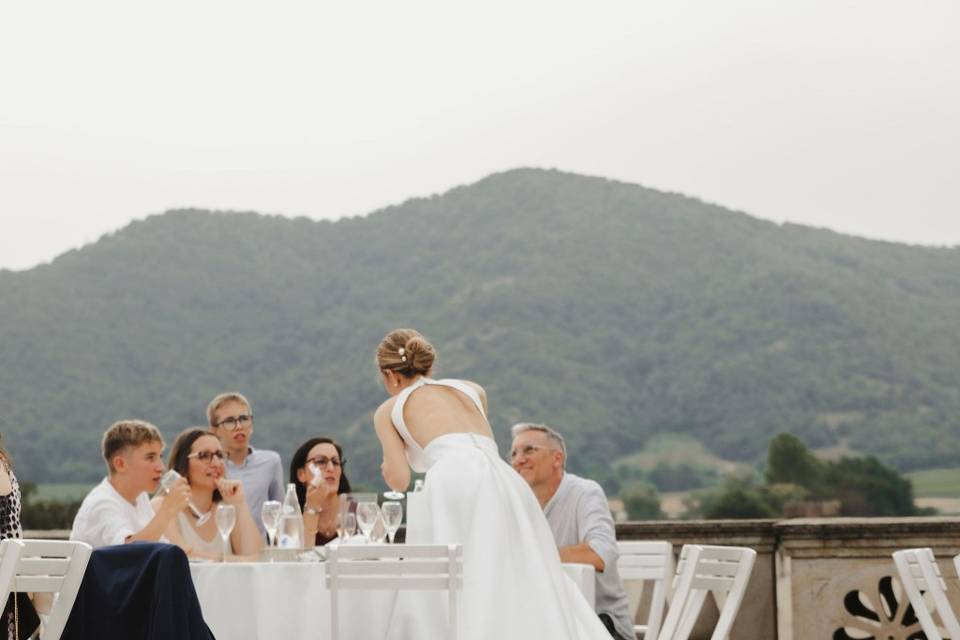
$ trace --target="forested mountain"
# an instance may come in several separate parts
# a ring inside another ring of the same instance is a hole
[[[495,175],[448,192],[335,223],[238,213],[179,210],[151,217],[27,272],[0,272],[0,427],[22,479],[41,481],[94,480],[103,472],[97,449],[103,429],[119,417],[141,417],[158,424],[167,436],[204,420],[205,404],[219,391],[239,389],[252,399],[257,420],[253,444],[279,450],[287,462],[296,445],[311,434],[329,434],[345,441],[351,479],[377,484],[380,458],[370,414],[383,398],[372,355],[380,338],[391,328],[412,325],[439,348],[438,376],[467,376],[486,386],[502,452],[510,423],[520,420],[546,421],[569,435],[572,469],[607,478],[611,461],[641,449],[652,435],[671,431],[689,434],[726,459],[754,461],[763,457],[771,435],[791,431],[813,447],[841,444],[906,468],[956,464],[960,453],[960,250],[915,247],[865,240],[795,225],[776,225],[694,199],[634,185],[552,171],[521,169]]]

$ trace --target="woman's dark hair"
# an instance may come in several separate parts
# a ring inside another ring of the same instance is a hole
[[[193,443],[202,436],[211,436],[215,438],[217,437],[206,429],[198,427],[192,427],[183,431],[174,439],[168,459],[167,467],[176,471],[189,483],[189,457]],[[213,500],[215,503],[221,501],[222,497],[218,489],[214,489],[213,494]]]
[[[305,504],[306,486],[297,478],[297,471],[306,465],[307,457],[311,449],[319,444],[330,444],[334,446],[341,461],[341,475],[337,491],[338,495],[352,492],[350,484],[345,473],[345,461],[341,445],[329,437],[315,437],[308,440],[299,447],[294,454],[290,466],[289,482],[294,483],[301,510]]]

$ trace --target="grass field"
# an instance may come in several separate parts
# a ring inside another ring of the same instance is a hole
[[[707,452],[698,440],[682,435],[662,435],[651,439],[642,451],[618,459],[612,462],[614,467],[630,467],[650,471],[660,463],[675,465],[685,464],[697,468],[714,469],[722,475],[748,471],[748,466],[724,460]]]
[[[953,468],[949,469],[931,469],[905,474],[913,483],[914,495],[919,498],[935,497],[940,498],[960,498],[960,468]]]

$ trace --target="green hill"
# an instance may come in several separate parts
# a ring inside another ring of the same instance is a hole
[[[486,386],[502,451],[511,422],[531,419],[551,423],[569,435],[572,469],[605,478],[614,476],[610,462],[637,452],[658,433],[690,435],[723,459],[751,462],[763,457],[770,435],[789,430],[812,447],[841,446],[876,455],[902,469],[953,465],[960,455],[960,250],[924,248],[870,241],[801,226],[777,225],[692,199],[624,183],[552,171],[521,169],[495,175],[449,192],[336,223],[238,213],[181,210],[151,217],[25,273],[0,271],[0,427],[22,478],[42,482],[91,481],[102,473],[97,446],[104,427],[122,416],[151,419],[168,435],[203,421],[206,402],[219,390],[238,389],[252,397],[256,419],[255,445],[278,449],[287,460],[298,442],[312,434],[330,434],[346,442],[351,479],[378,484],[379,451],[370,422],[371,412],[384,397],[373,362],[374,347],[385,332],[400,325],[418,327],[439,347],[439,376],[467,376]]]

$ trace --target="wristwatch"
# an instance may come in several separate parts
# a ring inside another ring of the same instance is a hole
[[[309,506],[305,508],[304,513],[308,515],[319,515],[322,510],[323,509],[316,509]]]

